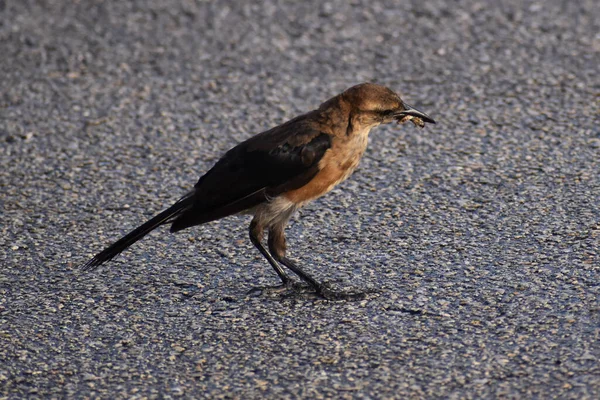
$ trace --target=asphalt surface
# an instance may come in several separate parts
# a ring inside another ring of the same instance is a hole
[[[230,1],[1,1],[0,6],[0,398],[449,398],[531,398],[592,399],[600,397],[600,11],[596,1],[393,1],[267,2],[251,5]],[[354,177],[295,216],[289,228],[290,255],[319,279],[336,287],[378,291],[359,301],[325,301],[306,294],[246,295],[253,287],[277,284],[277,276],[247,240],[248,217],[234,217],[172,235],[162,228],[95,273],[80,276],[77,267],[104,246],[178,199],[231,145],[310,109],[346,88],[362,81],[375,81],[401,92],[406,102],[430,114],[439,124],[420,130],[408,125],[381,127],[371,133],[369,149]]]

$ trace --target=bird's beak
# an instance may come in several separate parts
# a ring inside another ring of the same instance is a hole
[[[418,126],[423,127],[425,122],[434,124],[437,122],[430,117],[426,114],[403,102],[403,110],[395,114],[395,118],[397,119],[398,123],[403,123],[409,120]]]

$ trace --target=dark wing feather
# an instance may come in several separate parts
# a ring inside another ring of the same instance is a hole
[[[171,228],[173,232],[244,211],[280,194],[303,186],[318,173],[318,163],[331,145],[331,137],[310,126],[311,114],[306,114],[277,127],[259,134],[241,143],[226,153],[195,185],[194,205],[175,219]]]

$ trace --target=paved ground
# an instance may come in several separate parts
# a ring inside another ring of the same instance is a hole
[[[595,1],[413,1],[265,2],[260,6],[231,1],[4,1],[0,2],[0,206],[0,398],[456,398],[598,398],[600,394],[600,32],[600,12]],[[247,241],[247,218],[233,218],[174,235],[158,230],[108,266],[91,275],[79,276],[76,267],[104,246],[178,198],[230,145],[302,112],[357,82],[377,81],[402,92],[406,101],[436,117],[438,124],[421,131],[409,126],[380,128],[371,135],[369,150],[354,178],[304,210],[290,225],[291,255],[321,279],[339,287],[380,288],[380,292],[356,302],[330,302],[303,296],[245,296],[252,287],[278,283],[275,274]]]

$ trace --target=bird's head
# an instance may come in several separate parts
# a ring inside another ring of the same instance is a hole
[[[416,126],[424,127],[426,123],[436,124],[434,120],[426,114],[408,105],[394,92],[388,88],[383,86],[371,83],[364,83],[352,87],[343,92],[341,96],[351,106],[352,112],[360,119],[361,124],[373,126],[395,122],[401,124],[410,121]]]

